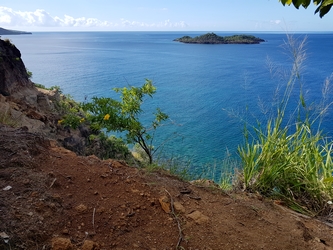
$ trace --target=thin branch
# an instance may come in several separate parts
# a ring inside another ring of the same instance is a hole
[[[177,222],[179,233],[179,237],[176,247],[177,250],[179,248],[184,236],[183,235],[183,234],[180,221],[176,214],[175,215],[174,204],[173,199],[170,193],[165,189],[165,192],[169,195],[171,203],[171,212]]]

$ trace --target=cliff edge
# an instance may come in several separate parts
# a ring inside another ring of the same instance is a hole
[[[14,96],[21,93],[22,91],[29,90],[33,89],[33,84],[28,78],[28,74],[24,64],[21,58],[21,54],[14,44],[13,45],[9,39],[1,40],[0,38],[0,63],[1,61],[0,68],[0,93],[4,96]]]

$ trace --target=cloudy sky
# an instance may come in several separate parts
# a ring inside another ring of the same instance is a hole
[[[65,0],[0,0],[0,27],[11,29],[31,31],[280,31],[333,31],[333,11],[321,19],[318,14],[314,15],[315,6],[311,5],[307,10],[302,8],[298,10],[291,6],[284,7],[278,0]]]

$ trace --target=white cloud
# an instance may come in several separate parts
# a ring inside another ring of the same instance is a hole
[[[279,25],[282,21],[280,20],[271,20],[270,22],[273,24]]]
[[[84,17],[76,18],[66,15],[62,18],[56,16],[54,17],[49,14],[46,10],[38,9],[33,12],[29,12],[15,11],[10,8],[0,7],[0,25],[5,26],[19,26],[30,27],[34,26],[41,27],[105,27],[113,25],[109,22],[101,21],[95,18],[86,18]]]
[[[121,21],[121,25],[129,27],[129,26],[134,27],[134,26],[145,27],[152,27],[165,28],[169,28],[173,27],[174,28],[176,27],[181,28],[188,27],[188,26],[184,21],[176,22],[171,22],[169,19],[162,22],[154,23],[150,23],[138,22],[134,21],[126,20],[122,18]]]
[[[33,12],[16,11],[10,8],[0,6],[0,26],[5,27],[44,27],[42,28],[51,27],[60,27],[67,28],[65,27],[87,28],[96,27],[106,29],[112,29],[114,28],[119,29],[123,28],[127,29],[152,28],[183,28],[188,26],[184,21],[176,22],[172,22],[169,20],[162,21],[157,23],[148,23],[136,21],[121,19],[113,23],[108,21],[103,21],[96,18],[89,18],[83,17],[75,18],[68,15],[64,15],[64,17],[53,16],[45,10],[38,9]]]

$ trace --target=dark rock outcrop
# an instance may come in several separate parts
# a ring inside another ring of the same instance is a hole
[[[0,40],[0,94],[7,96],[14,95],[19,92],[22,92],[22,90],[33,89],[33,83],[29,79],[27,71],[25,66],[21,58],[21,54],[19,50],[8,40]]]

